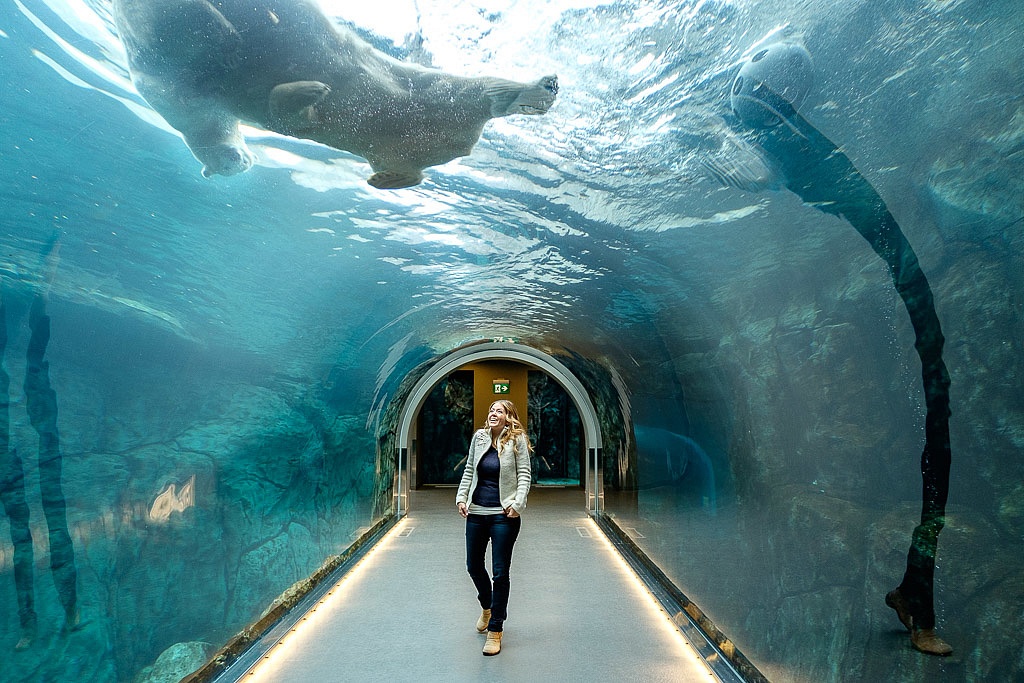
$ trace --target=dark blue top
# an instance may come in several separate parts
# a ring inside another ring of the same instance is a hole
[[[479,460],[477,466],[477,485],[473,493],[472,503],[481,507],[497,508],[501,506],[499,491],[499,482],[500,462],[496,448],[492,445]]]

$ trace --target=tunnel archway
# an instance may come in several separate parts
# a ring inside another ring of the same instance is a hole
[[[483,342],[462,347],[453,351],[436,362],[413,387],[402,408],[399,421],[395,491],[395,509],[398,515],[404,515],[408,509],[408,492],[412,475],[411,471],[415,420],[427,396],[435,385],[457,369],[469,363],[491,360],[515,361],[544,372],[558,383],[568,394],[579,413],[583,434],[585,455],[585,471],[581,473],[581,482],[585,491],[586,508],[592,513],[598,513],[603,507],[602,439],[597,413],[587,391],[577,377],[563,364],[551,355],[529,346],[510,342]]]

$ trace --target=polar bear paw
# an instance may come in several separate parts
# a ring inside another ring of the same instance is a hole
[[[399,189],[411,187],[417,185],[424,179],[423,172],[381,171],[373,174],[366,182],[372,186],[379,189]]]
[[[487,93],[491,100],[491,112],[493,117],[499,117],[517,114],[537,115],[546,113],[553,103],[558,92],[558,81],[556,75],[548,75],[534,83],[526,84],[498,79],[491,79],[487,86]]]
[[[202,154],[197,156],[204,164],[202,175],[207,178],[217,175],[230,176],[248,171],[255,162],[255,157],[247,147],[234,145],[223,144],[201,149]]]

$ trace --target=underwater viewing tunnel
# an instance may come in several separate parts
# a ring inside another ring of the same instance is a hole
[[[559,0],[346,3],[314,0],[9,0],[0,12],[0,246],[0,681],[452,680],[1005,681],[1024,679],[1024,459],[1024,6],[1019,1]],[[483,622],[466,541],[472,535],[456,499],[516,540],[501,656],[480,656],[501,618]],[[502,500],[461,500],[479,442],[493,424],[488,482]],[[532,449],[518,454],[518,422]]]

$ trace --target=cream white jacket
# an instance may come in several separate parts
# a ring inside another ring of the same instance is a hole
[[[503,508],[512,507],[519,515],[526,509],[528,493],[532,482],[531,461],[525,435],[521,435],[507,443],[499,449],[499,496]],[[477,463],[491,446],[490,430],[485,428],[476,431],[472,439],[462,479],[456,497],[456,504],[463,503],[468,506],[478,482]]]

